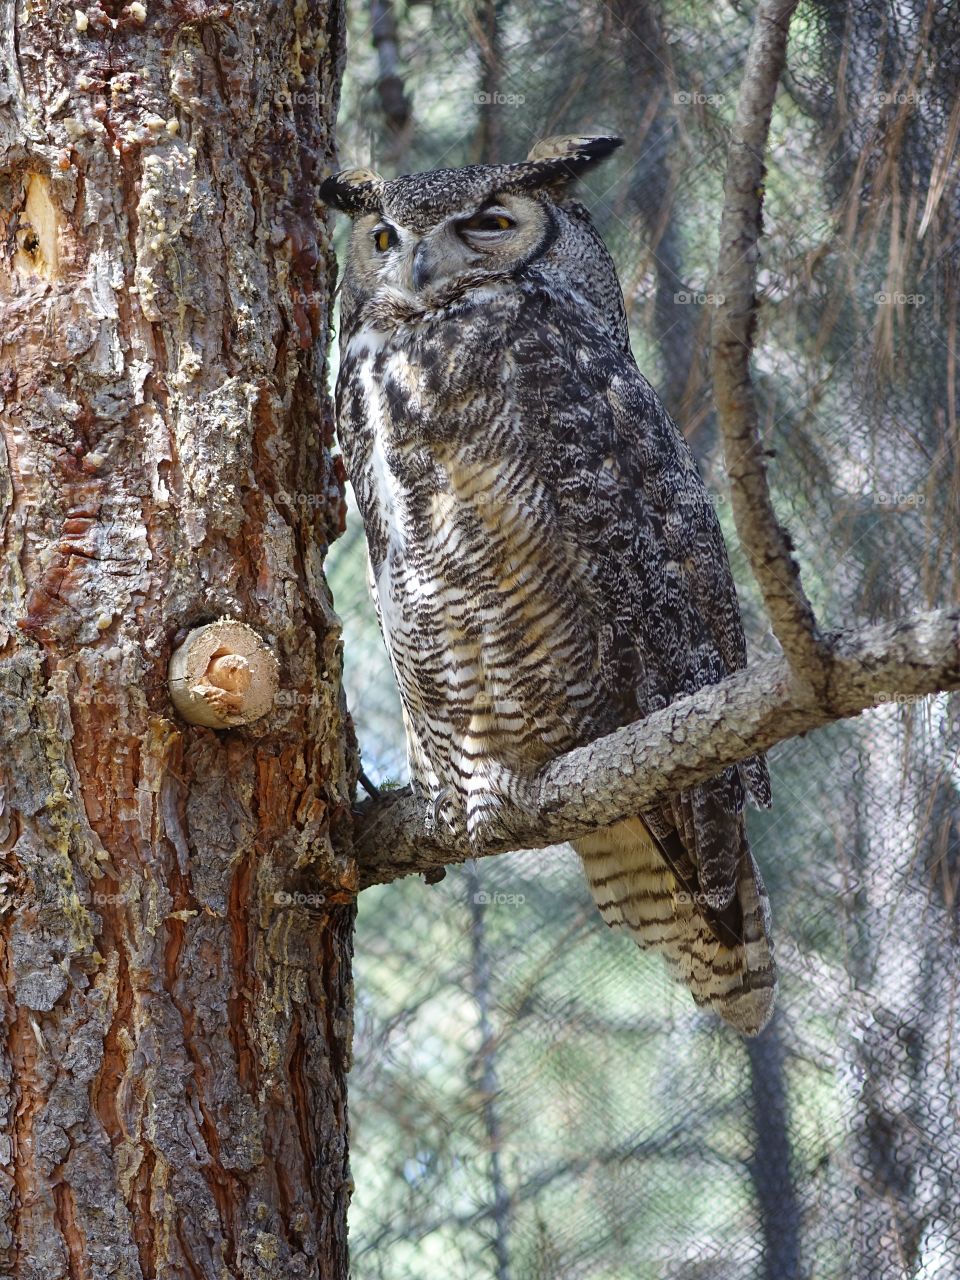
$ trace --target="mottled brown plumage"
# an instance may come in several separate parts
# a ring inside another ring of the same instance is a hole
[[[614,138],[563,138],[541,143],[525,164],[442,170],[386,181],[365,170],[329,179],[321,194],[355,219],[342,295],[339,434],[367,534],[373,592],[403,701],[412,779],[432,811],[458,811],[475,834],[522,775],[561,753],[743,667],[746,653],[738,604],[715,511],[685,441],[633,361],[616,270],[587,213],[568,193],[574,178],[617,146]],[[766,897],[746,840],[744,794],[769,804],[769,781],[761,757],[646,812],[576,842],[603,918],[660,951],[696,998],[745,1032],[759,1031],[772,1009],[775,986]]]

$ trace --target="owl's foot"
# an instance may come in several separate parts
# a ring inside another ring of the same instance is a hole
[[[493,778],[477,776],[471,779],[465,795],[452,786],[445,786],[427,799],[425,822],[428,830],[436,830],[441,824],[456,836],[465,834],[471,846],[481,848],[491,839],[503,835],[502,816],[505,804],[509,807],[513,776],[506,768],[498,768]]]
[[[428,829],[436,829],[442,822],[452,833],[458,830],[459,807],[456,802],[456,794],[453,788],[445,787],[434,796],[427,809],[426,822]]]

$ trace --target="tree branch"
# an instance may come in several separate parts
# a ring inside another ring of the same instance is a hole
[[[890,701],[912,701],[936,692],[960,688],[960,609],[919,614],[906,621],[841,632],[824,638],[831,681],[826,688],[815,688],[782,657],[758,662],[712,686],[707,686],[640,721],[552,760],[533,776],[517,778],[512,798],[505,802],[482,840],[470,845],[464,832],[427,824],[427,801],[405,790],[385,794],[358,807],[354,844],[361,868],[361,887],[383,883],[417,872],[434,872],[443,865],[520,848],[539,848],[637,814],[655,802],[710,778],[727,766],[786,739]]]
[[[756,284],[765,172],[764,157],[775,95],[785,63],[789,22],[798,0],[761,0],[746,60],[729,150],[720,233],[717,289],[723,299],[716,312],[713,329],[713,370],[715,399],[724,446],[735,525],[761,591],[773,630],[794,672],[822,690],[830,679],[826,666],[829,653],[805,593],[788,534],[779,523],[769,494],[757,404],[749,368],[757,317]]]

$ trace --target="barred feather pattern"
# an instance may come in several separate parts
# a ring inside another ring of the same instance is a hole
[[[342,313],[338,413],[340,440],[367,534],[374,599],[403,702],[412,779],[433,815],[456,811],[474,839],[520,780],[557,755],[667,704],[745,665],[746,651],[739,609],[716,512],[684,439],[633,362],[614,265],[583,209],[552,194],[530,202],[547,222],[539,251],[488,278],[471,269],[423,298],[396,286],[370,287],[348,272]],[[766,895],[746,837],[743,800],[769,805],[769,779],[760,756],[654,808],[575,842],[603,920],[660,953],[697,1000],[746,1034],[759,1031],[771,1014],[776,983]],[[383,215],[421,229],[470,205],[461,191],[436,210],[417,202],[416,176],[396,181]]]

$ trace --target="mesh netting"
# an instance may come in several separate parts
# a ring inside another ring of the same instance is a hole
[[[752,844],[770,890],[782,983],[778,1014],[762,1037],[747,1043],[697,1009],[657,961],[603,928],[569,848],[517,854],[451,870],[439,886],[403,882],[361,895],[357,944],[357,1033],[352,1088],[352,1257],[356,1280],[663,1278],[695,1280],[950,1278],[960,1274],[960,1150],[957,1057],[960,711],[947,696],[913,703],[891,689],[883,708],[773,751],[774,810],[750,815]],[[946,0],[803,4],[793,22],[788,69],[772,123],[756,369],[778,508],[795,539],[807,589],[825,626],[847,626],[957,601],[960,451],[956,412],[956,316],[960,259],[957,143],[960,117],[960,10]],[[523,156],[537,136],[616,127],[628,141],[586,195],[621,270],[638,360],[691,440],[718,500],[755,657],[775,650],[732,530],[705,364],[726,138],[752,22],[752,6],[495,0],[478,8],[444,3],[396,8],[397,62],[410,117],[387,124],[377,95],[378,59],[362,9],[356,9],[339,139],[343,161],[397,171]],[[354,510],[329,572],[346,635],[346,684],[368,773],[376,780],[405,777],[399,703],[365,589],[363,538]]]

